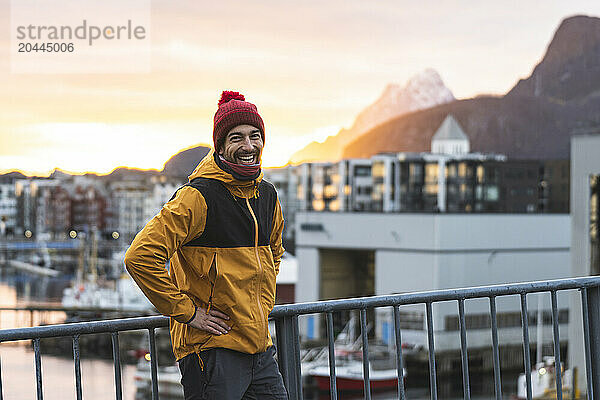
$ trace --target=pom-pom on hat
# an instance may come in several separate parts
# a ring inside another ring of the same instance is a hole
[[[229,131],[236,126],[241,125],[250,125],[254,126],[260,130],[263,141],[265,140],[264,125],[263,121],[257,110],[255,105],[246,101],[244,96],[238,92],[230,91],[223,91],[220,99],[218,103],[218,109],[214,116],[213,142],[215,150],[218,151],[226,136]]]

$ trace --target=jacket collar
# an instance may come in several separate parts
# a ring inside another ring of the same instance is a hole
[[[258,196],[257,188],[263,178],[263,174],[262,170],[256,179],[248,181],[243,181],[235,178],[232,174],[225,171],[219,167],[215,161],[214,154],[214,150],[211,149],[207,155],[202,159],[192,174],[188,176],[189,181],[199,177],[218,180],[222,182],[235,196],[248,198]]]

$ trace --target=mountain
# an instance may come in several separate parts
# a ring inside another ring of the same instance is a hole
[[[27,176],[17,171],[12,171],[4,174],[0,174],[0,183],[13,183],[15,180],[28,178],[27,177]]]
[[[433,106],[450,102],[455,100],[453,94],[444,84],[438,73],[432,69],[428,69],[411,78],[404,87],[397,84],[389,84],[377,101],[366,108],[358,115],[353,125],[349,131],[359,134],[364,133],[378,125],[400,115],[414,111],[429,108]]]
[[[341,130],[337,135],[328,137],[323,143],[314,142],[292,155],[290,162],[295,163],[310,161],[336,160],[341,158],[343,148],[358,137],[384,122],[407,113],[454,101],[455,99],[452,93],[444,84],[438,73],[432,69],[427,69],[414,76],[403,86],[396,84],[389,84],[378,99],[372,104],[365,108],[356,118],[351,128]]]
[[[72,175],[66,172],[59,169],[60,168],[55,168],[51,174],[49,176],[50,179],[54,179],[63,180],[68,179],[73,176]]]
[[[148,180],[151,178],[160,174],[160,172],[156,170],[145,170],[133,168],[125,167],[120,167],[113,169],[110,174],[100,176],[104,179],[110,181],[119,181]]]
[[[536,66],[530,77],[520,81],[507,95],[512,96],[527,96],[546,97],[561,102],[568,102],[576,100],[585,100],[588,96],[599,95],[600,85],[600,19],[582,16],[576,16],[563,21],[557,30],[553,39],[549,45],[541,63]]]
[[[191,174],[202,158],[210,151],[210,147],[200,145],[195,147],[183,150],[175,154],[165,163],[162,171],[151,169],[145,170],[127,167],[117,167],[107,175],[102,175],[95,173],[86,173],[85,176],[102,179],[106,181],[137,180],[148,180],[161,174],[171,178],[182,180],[187,180],[188,175]],[[14,180],[30,178],[33,176],[28,176],[16,171],[4,174],[0,174],[0,183],[12,183]],[[73,177],[73,174],[55,168],[48,178],[52,179],[67,180]]]
[[[179,152],[173,156],[166,162],[162,171],[163,174],[169,177],[187,180],[188,175],[192,173],[200,161],[210,151],[210,147],[200,145],[195,147],[184,150]]]
[[[568,158],[570,154],[570,137],[575,134],[586,133],[600,133],[600,18],[584,16],[575,16],[563,20],[554,35],[543,58],[528,78],[521,80],[503,97],[483,96],[465,100],[456,101],[398,117],[374,128],[346,146],[343,152],[343,158],[358,158],[369,157],[380,152],[414,152],[429,151],[431,138],[447,114],[452,114],[463,127],[471,142],[471,151],[503,153],[512,158],[535,158],[539,159]]]

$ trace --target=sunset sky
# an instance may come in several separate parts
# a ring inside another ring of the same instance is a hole
[[[526,77],[542,56],[555,30],[563,18],[578,14],[600,16],[600,0],[542,1],[364,1],[205,1],[152,0],[151,19],[151,72],[124,74],[11,74],[8,29],[3,29],[0,38],[0,172],[16,169],[29,173],[47,174],[56,167],[73,172],[92,171],[106,173],[118,166],[161,169],[167,159],[181,149],[212,141],[212,119],[220,93],[225,89],[240,91],[257,106],[266,123],[265,166],[284,165],[291,154],[313,140],[321,140],[351,123],[358,112],[377,98],[388,83],[405,83],[410,77],[426,68],[435,68],[458,99],[483,94],[503,94],[521,78]],[[10,26],[10,0],[0,0],[0,22],[6,27]]]

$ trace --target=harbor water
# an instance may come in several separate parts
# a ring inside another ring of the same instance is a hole
[[[5,399],[34,400],[36,396],[36,387],[34,357],[33,351],[27,343],[1,344],[0,349],[0,356],[2,371],[2,387]],[[71,357],[67,356],[63,357],[42,354],[42,376],[45,400],[76,399],[75,390],[74,365]],[[112,361],[89,358],[82,358],[81,363],[83,398],[90,400],[97,400],[114,398],[114,371]],[[135,400],[135,389],[133,377],[135,370],[135,365],[122,365],[123,400]]]

